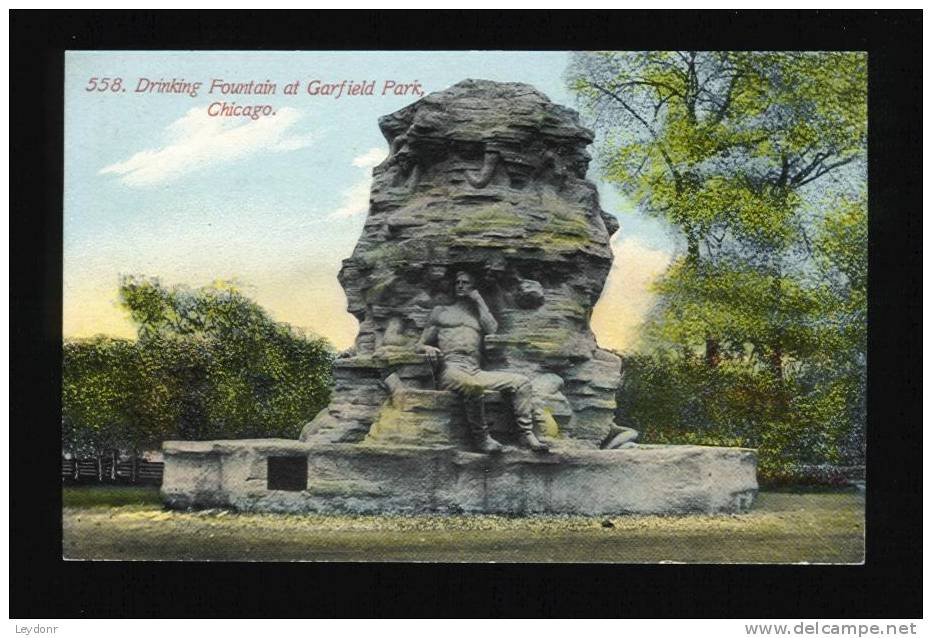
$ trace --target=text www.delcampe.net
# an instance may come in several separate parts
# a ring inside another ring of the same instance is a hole
[[[865,623],[829,623],[817,622],[809,623],[801,622],[794,625],[773,623],[745,624],[745,631],[747,635],[785,635],[789,636],[802,635],[821,635],[854,636],[860,637],[878,635],[916,635],[916,623],[869,624]]]

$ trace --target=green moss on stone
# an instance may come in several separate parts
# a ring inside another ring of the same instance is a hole
[[[559,425],[553,416],[552,409],[544,407],[541,411],[541,419],[538,425],[541,435],[552,438],[558,438],[560,435]]]
[[[546,251],[551,251],[566,252],[578,250],[586,246],[589,242],[588,237],[581,237],[577,235],[568,235],[563,233],[547,232],[539,232],[534,234],[529,238],[528,245],[536,247]]]
[[[550,310],[554,312],[566,315],[572,315],[580,317],[584,317],[587,313],[588,309],[580,303],[571,299],[564,299],[557,301],[549,302],[546,307]]]
[[[476,233],[502,227],[513,228],[525,226],[526,220],[512,207],[505,204],[497,204],[482,207],[477,210],[462,209],[463,216],[453,229],[453,233],[460,235]]]
[[[568,328],[536,328],[524,332],[505,335],[496,335],[495,345],[518,346],[547,353],[560,351],[571,345],[578,333]]]
[[[365,291],[364,296],[367,303],[372,303],[376,301],[385,293],[389,290],[397,278],[393,275],[389,275],[380,277],[376,279],[369,288]]]

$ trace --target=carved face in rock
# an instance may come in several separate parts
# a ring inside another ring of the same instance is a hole
[[[466,298],[474,288],[474,279],[468,272],[461,271],[456,274],[454,286],[454,295],[458,298]]]

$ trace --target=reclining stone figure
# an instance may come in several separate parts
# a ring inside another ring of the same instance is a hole
[[[454,392],[462,398],[474,448],[481,453],[500,453],[503,447],[490,436],[484,414],[483,392],[487,390],[502,391],[510,397],[518,432],[518,445],[536,452],[547,452],[550,448],[536,437],[533,430],[535,419],[534,397],[530,380],[523,375],[509,372],[482,370],[480,366],[483,336],[497,332],[498,324],[481,295],[475,288],[473,278],[469,273],[461,271],[456,274],[454,289],[455,301],[452,305],[435,307],[416,347],[417,352],[424,354],[432,365],[441,367],[439,386]]]

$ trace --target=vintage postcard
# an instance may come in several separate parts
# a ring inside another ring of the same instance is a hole
[[[855,51],[643,51],[70,51],[65,53],[62,426],[63,558],[75,560],[810,563],[864,563],[867,337],[867,54]]]

